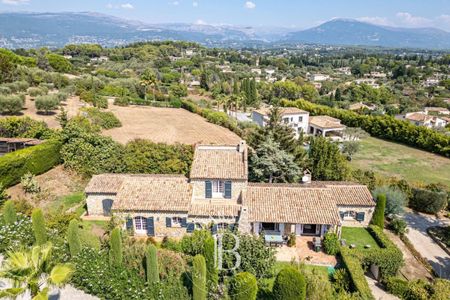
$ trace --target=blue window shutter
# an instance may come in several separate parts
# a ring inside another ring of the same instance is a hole
[[[171,225],[171,218],[170,217],[166,217],[166,227],[171,227],[172,223]]]
[[[128,231],[132,231],[133,229],[133,219],[131,218],[127,218],[126,221],[126,228]]]
[[[357,213],[356,220],[359,221],[364,221],[365,217],[365,213],[363,212],[359,212],[361,213]]]
[[[181,227],[187,227],[187,218],[182,218],[181,221]]]
[[[232,195],[232,182],[230,181],[225,181],[224,188],[224,197],[228,199],[231,199]]]
[[[212,182],[210,181],[205,181],[205,198],[212,198]]]
[[[188,223],[186,228],[187,233],[192,233],[195,229],[195,224],[193,223]]]
[[[344,218],[344,212],[341,211],[339,212],[341,220],[345,219]]]
[[[149,217],[147,220],[147,235],[150,236],[155,236],[154,227],[154,219],[153,217]]]
[[[218,228],[217,224],[213,224],[212,229],[211,227],[211,232],[213,235],[217,234]]]

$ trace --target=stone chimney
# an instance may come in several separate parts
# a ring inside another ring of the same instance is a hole
[[[242,206],[240,212],[238,223],[238,227],[240,232],[243,233],[251,233],[251,225],[248,219],[248,207],[246,206]]]

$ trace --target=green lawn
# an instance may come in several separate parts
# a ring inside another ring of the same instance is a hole
[[[50,210],[51,211],[59,211],[64,212],[68,210],[68,209],[77,205],[81,203],[85,199],[84,192],[77,192],[72,194],[61,197],[50,203],[46,208]],[[82,205],[77,211],[78,213],[78,211],[83,209]]]
[[[360,227],[342,227],[342,233],[341,238],[346,240],[346,245],[355,244],[356,248],[363,249],[365,245],[370,245],[372,249],[373,248],[379,248],[379,246],[374,239],[367,230],[366,228]]]
[[[450,186],[450,159],[444,157],[403,145],[371,137],[360,141],[360,150],[353,157],[352,165],[365,170],[369,170],[389,176],[394,176],[403,178],[411,182],[418,181],[422,181],[426,183],[440,182]]]

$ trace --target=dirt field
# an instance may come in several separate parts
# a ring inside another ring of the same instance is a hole
[[[83,179],[72,172],[66,170],[61,166],[57,166],[47,172],[37,176],[36,179],[41,189],[41,192],[35,195],[25,193],[20,183],[8,189],[7,190],[7,194],[14,200],[24,199],[32,204],[43,208],[54,202],[61,197],[69,195],[75,192],[83,191],[87,183],[85,179]]]
[[[36,110],[34,101],[31,101],[29,96],[26,96],[26,100],[24,108],[22,111],[22,116],[28,116],[33,119],[41,121],[45,121],[50,128],[59,128],[60,126],[56,118],[56,117],[59,112],[59,109],[48,115],[42,114],[38,114]],[[85,103],[81,102],[78,96],[73,96],[75,97],[71,97],[64,103],[62,105],[67,112],[69,117],[72,117],[77,115],[80,108],[86,105]],[[0,115],[0,118],[8,117],[6,116]]]
[[[199,143],[216,144],[237,144],[240,139],[236,134],[220,126],[209,123],[203,118],[195,114],[189,112],[183,109],[144,107],[134,106],[122,107],[110,105],[110,110],[119,118],[122,123],[122,127],[105,131],[104,134],[110,136],[115,140],[124,144],[130,141],[138,138],[151,140],[155,142],[162,142],[170,144],[178,143],[191,144]]]

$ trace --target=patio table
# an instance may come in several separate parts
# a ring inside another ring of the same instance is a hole
[[[269,243],[269,245],[274,244],[278,245],[279,244],[283,244],[284,242],[283,237],[280,235],[264,235],[264,240],[265,238],[266,243]]]

